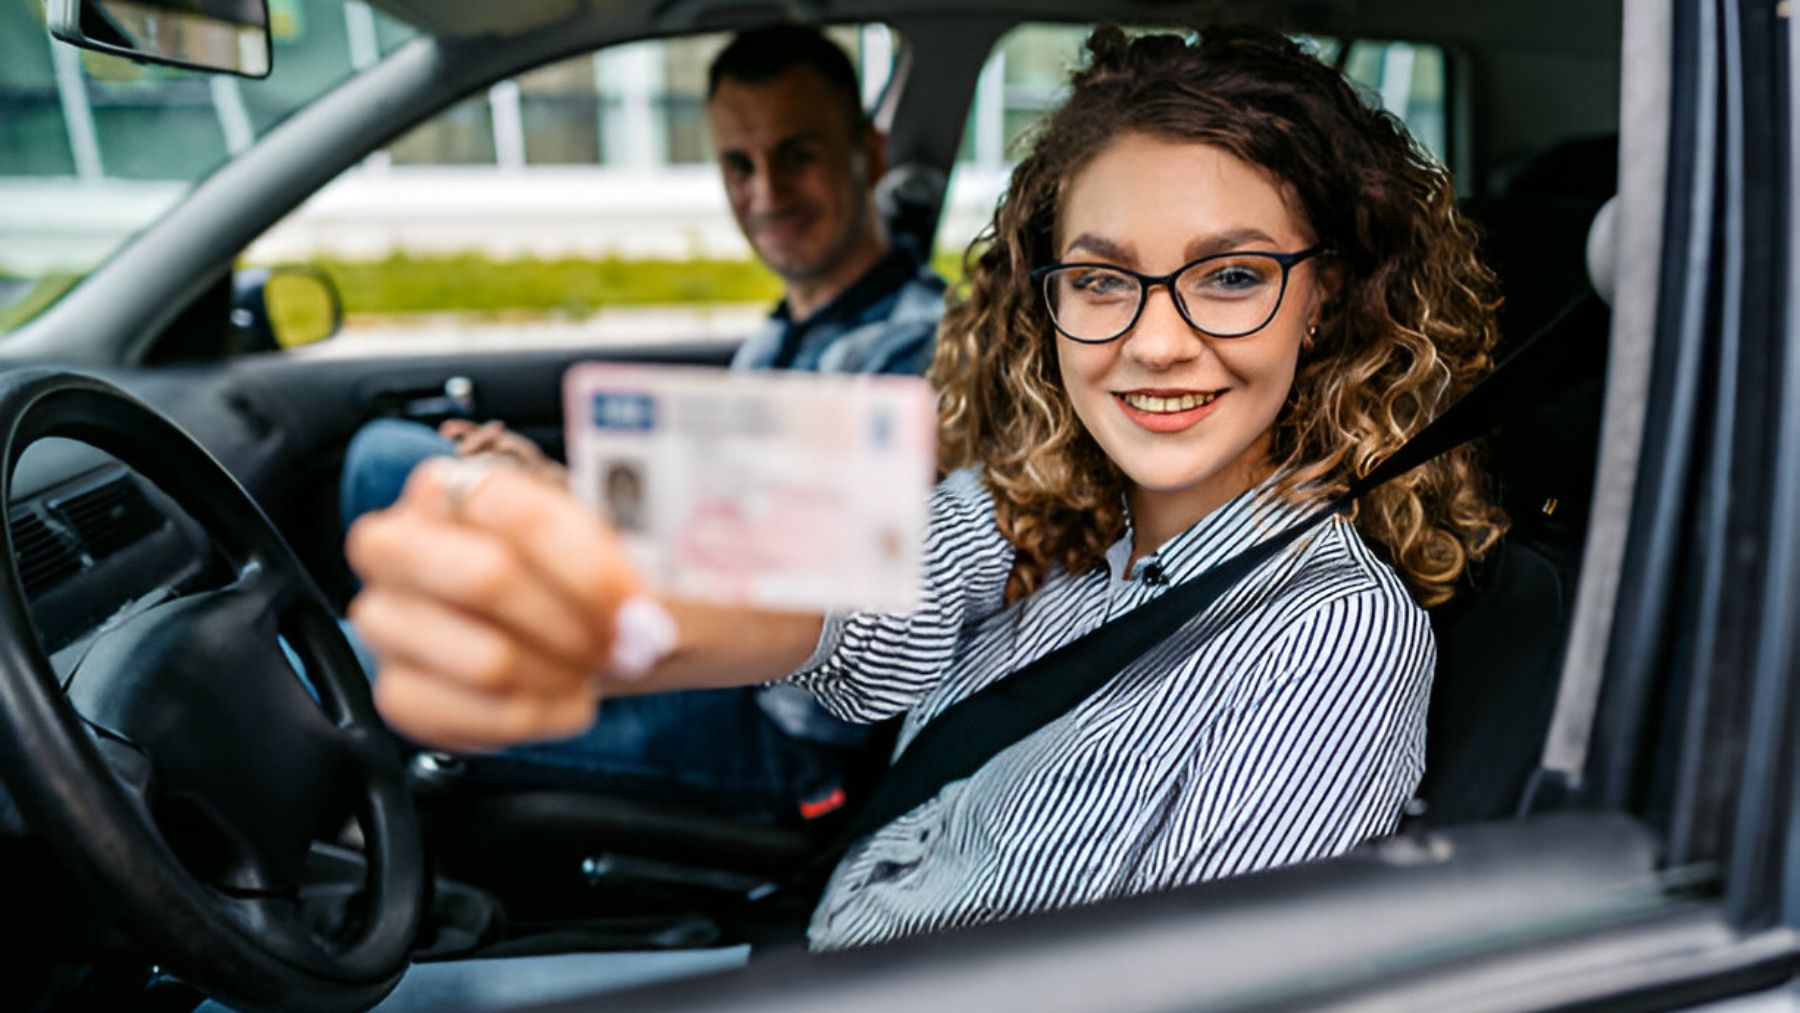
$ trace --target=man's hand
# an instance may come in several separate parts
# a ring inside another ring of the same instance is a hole
[[[458,456],[465,457],[483,455],[515,465],[538,477],[565,486],[569,483],[567,472],[562,465],[546,456],[538,446],[529,439],[507,429],[503,422],[496,420],[480,423],[465,419],[449,419],[440,424],[438,433],[455,444]]]

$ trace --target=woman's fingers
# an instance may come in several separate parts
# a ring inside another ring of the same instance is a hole
[[[519,692],[544,695],[571,693],[588,695],[598,667],[591,658],[556,657],[544,653],[515,634],[430,597],[383,587],[368,587],[351,602],[349,616],[358,633],[384,663],[392,661],[431,671],[475,690],[491,693]]]
[[[408,508],[404,500],[398,508],[366,514],[351,527],[346,540],[346,556],[369,590],[389,590],[426,597],[487,620],[549,654],[580,664],[592,664],[605,656],[611,627],[601,618],[611,614],[603,598],[587,599],[566,595],[536,572],[536,568],[504,537],[463,525],[413,506]],[[431,626],[421,626],[411,635],[426,639],[434,634]],[[586,563],[604,569],[608,558],[589,556]]]
[[[568,493],[514,468],[484,466],[477,460],[439,458],[416,468],[396,505],[361,518],[350,531],[345,552],[366,586],[352,606],[352,620],[381,660],[375,695],[384,717],[403,734],[447,748],[486,749],[521,741],[574,735],[592,721],[602,674],[615,663],[614,626],[619,608],[638,583],[609,528]]]
[[[518,692],[490,693],[448,680],[435,671],[400,661],[384,661],[373,691],[377,707],[392,728],[411,739],[451,750],[491,750],[526,741],[566,738],[581,733],[593,723],[599,704],[598,692],[541,695]]]
[[[402,503],[502,540],[526,565],[594,625],[603,639],[610,640],[613,617],[618,605],[638,589],[639,582],[611,529],[566,489],[508,469],[482,469],[469,463],[437,460],[415,470],[402,497]]]

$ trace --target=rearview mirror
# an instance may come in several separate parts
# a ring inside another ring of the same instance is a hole
[[[267,0],[51,0],[47,14],[52,35],[70,44],[131,59],[193,69],[226,72],[253,78],[267,77],[271,69],[271,48]]]

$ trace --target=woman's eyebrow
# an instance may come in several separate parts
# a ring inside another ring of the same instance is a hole
[[[1246,227],[1200,237],[1190,241],[1183,254],[1189,261],[1217,253],[1239,250],[1254,244],[1277,245],[1275,240],[1262,230],[1252,227]]]
[[[1132,254],[1124,247],[1108,239],[1089,233],[1081,233],[1068,243],[1064,251],[1064,257],[1079,248],[1087,250],[1096,255],[1109,260],[1125,263],[1132,261]]]

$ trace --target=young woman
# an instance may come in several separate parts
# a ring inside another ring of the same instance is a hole
[[[791,677],[843,717],[869,721],[905,713],[901,748],[950,704],[1298,520],[1397,448],[1487,368],[1495,300],[1445,171],[1333,71],[1278,34],[1251,29],[1137,38],[1099,30],[1067,104],[1042,126],[972,264],[970,290],[944,321],[932,375],[940,391],[944,480],[933,494],[924,605],[912,615],[765,616],[647,598],[602,525],[562,491],[523,476],[422,468],[396,508],[357,524],[348,550],[367,587],[351,613],[383,660],[375,695],[389,721],[416,740],[478,749],[580,731],[605,695]],[[1435,654],[1425,612],[1504,528],[1465,449],[1390,483],[1285,550],[1082,704],[864,840],[839,864],[810,926],[815,947],[851,946],[1325,856],[1392,829],[1422,772],[1425,713]]]

